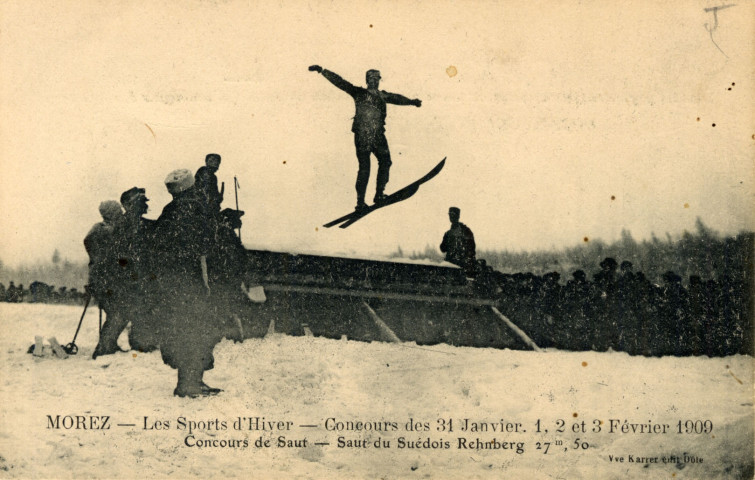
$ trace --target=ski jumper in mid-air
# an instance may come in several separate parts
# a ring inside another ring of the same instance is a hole
[[[374,154],[378,160],[378,170],[376,182],[376,193],[374,199],[374,204],[379,204],[387,198],[384,191],[389,179],[389,174],[391,163],[390,153],[385,133],[386,104],[421,106],[421,100],[408,98],[398,94],[377,90],[381,78],[379,70],[367,70],[366,75],[367,88],[359,87],[353,85],[338,75],[317,65],[311,65],[308,70],[320,73],[335,86],[352,96],[356,107],[352,128],[359,167],[356,182],[357,200],[356,211],[364,210],[368,208],[365,202],[365,195],[370,173],[370,155]]]

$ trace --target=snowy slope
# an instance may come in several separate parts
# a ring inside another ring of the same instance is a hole
[[[194,400],[172,397],[176,373],[162,363],[159,353],[141,354],[126,353],[90,360],[97,333],[96,309],[89,310],[78,338],[79,354],[63,360],[48,355],[38,359],[25,352],[36,335],[55,336],[63,345],[71,340],[82,310],[78,307],[1,303],[0,307],[1,357],[0,478],[161,478],[165,477],[344,478],[742,478],[753,473],[753,358],[745,356],[721,358],[646,358],[617,353],[534,352],[328,340],[314,337],[290,337],[277,334],[239,344],[224,341],[215,348],[216,367],[205,376],[207,383],[225,389],[221,396]],[[512,432],[461,431],[463,419],[500,426]],[[77,415],[100,426],[106,415],[110,430],[64,428]],[[677,433],[679,421],[698,420],[697,429],[713,428],[707,433]],[[264,417],[276,430],[250,430],[248,417]],[[362,421],[359,431],[327,430]],[[494,439],[503,448],[470,450]],[[426,423],[431,431],[408,431],[410,418],[413,425]],[[668,433],[631,433],[632,429],[665,429]],[[238,417],[244,417],[243,430],[233,428]],[[270,447],[255,447],[258,439],[270,441]],[[637,463],[642,456],[659,463]],[[197,447],[206,440],[219,446]],[[241,443],[241,448],[227,448],[227,443]],[[680,462],[662,463],[674,455]],[[196,422],[190,436],[187,422]],[[51,429],[49,417],[59,423]]]

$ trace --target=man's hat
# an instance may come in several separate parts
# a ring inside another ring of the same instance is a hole
[[[245,214],[245,212],[243,211],[230,208],[225,208],[219,213],[222,217],[230,219],[239,218]]]
[[[678,283],[682,280],[680,276],[674,272],[672,271],[668,271],[664,273],[662,277],[666,282],[671,283]]]
[[[546,274],[542,277],[546,280],[558,281],[560,278],[560,273],[555,271]]]
[[[169,173],[164,182],[170,194],[174,194],[184,192],[193,186],[195,182],[194,175],[192,175],[191,171],[187,169],[178,169]]]
[[[208,162],[211,160],[215,160],[219,162],[221,161],[221,157],[219,154],[213,153],[209,153],[211,154],[207,154],[206,157],[205,161]]]
[[[608,257],[601,261],[599,265],[601,268],[608,269],[615,269],[618,265],[615,259],[611,258],[612,257]]]
[[[121,205],[116,201],[112,200],[108,200],[100,203],[99,207],[99,211],[103,219],[107,220],[115,217],[122,214]]]
[[[450,207],[449,209],[449,213],[453,213],[460,214],[460,209],[457,207]]]
[[[380,79],[381,78],[380,71],[375,69],[371,69],[366,72],[366,77],[367,79],[376,77],[376,78]]]
[[[132,187],[132,188],[122,193],[120,197],[120,203],[125,206],[127,204],[135,200],[140,195],[146,196],[145,192],[146,192],[144,188]]]
[[[232,208],[226,208],[221,211],[220,214],[222,220],[232,226],[232,228],[240,228],[241,224],[241,216],[243,216],[245,212],[240,210],[230,209]]]

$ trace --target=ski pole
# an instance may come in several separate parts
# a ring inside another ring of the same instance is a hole
[[[87,296],[84,309],[74,336],[72,341],[63,348],[66,353],[75,355],[78,351],[78,347],[76,346],[75,341],[79,332],[85,315],[92,296],[91,293],[87,292]]]
[[[237,191],[240,187],[240,186],[235,175],[234,178],[234,192],[235,196],[236,208],[237,212],[239,211],[238,196]],[[239,226],[238,229],[238,235],[240,241],[241,239],[241,226]]]

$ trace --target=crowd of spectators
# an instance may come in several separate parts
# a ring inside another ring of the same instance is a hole
[[[662,284],[654,284],[641,272],[635,272],[631,262],[625,261],[620,264],[612,258],[605,258],[590,280],[583,270],[574,271],[571,278],[563,285],[558,272],[539,275],[528,273],[506,274],[494,272],[495,283],[502,302],[502,309],[541,346],[577,350],[605,351],[609,349],[644,355],[714,355],[753,354],[753,281],[751,273],[745,271],[739,276],[724,275],[714,279],[705,279],[692,274],[685,283],[677,273],[669,270],[662,275]]]
[[[86,293],[75,288],[68,288],[64,286],[57,288],[53,285],[48,285],[42,282],[36,281],[32,282],[27,289],[23,284],[15,285],[15,281],[10,281],[7,287],[2,283],[0,283],[0,301],[11,303],[47,303],[77,305],[83,305],[86,299]]]

